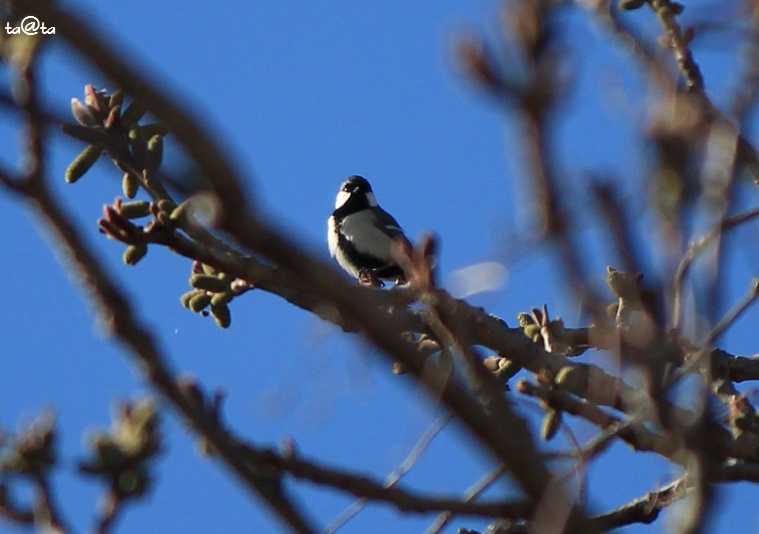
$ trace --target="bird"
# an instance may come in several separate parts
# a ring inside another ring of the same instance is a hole
[[[379,206],[369,181],[362,176],[352,175],[341,184],[336,196],[334,210],[328,219],[328,242],[330,254],[345,271],[364,285],[379,287],[383,285],[382,279],[394,279],[398,285],[405,281],[403,270],[393,258],[392,249],[396,240],[411,245],[396,219]]]

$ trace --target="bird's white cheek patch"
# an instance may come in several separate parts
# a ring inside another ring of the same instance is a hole
[[[340,190],[342,191],[339,191],[336,197],[335,204],[335,209],[339,209],[341,207],[347,202],[350,197],[350,193]]]
[[[372,207],[377,207],[378,205],[375,196],[372,192],[370,192],[365,194],[369,205]]]

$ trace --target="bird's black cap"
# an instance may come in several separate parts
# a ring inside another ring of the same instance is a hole
[[[347,178],[343,185],[343,190],[351,192],[360,192],[367,193],[372,192],[372,188],[369,182],[363,177],[359,175],[352,175]]]

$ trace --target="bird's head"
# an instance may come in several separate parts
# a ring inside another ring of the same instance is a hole
[[[338,209],[347,203],[349,200],[357,205],[365,205],[369,207],[376,207],[377,203],[371,185],[363,176],[353,175],[341,184],[336,197],[335,204],[335,209]]]

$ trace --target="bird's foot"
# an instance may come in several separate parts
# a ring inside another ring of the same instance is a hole
[[[380,288],[384,286],[384,283],[378,278],[376,276],[373,271],[365,269],[360,271],[358,277],[358,281],[361,286],[375,288]]]

